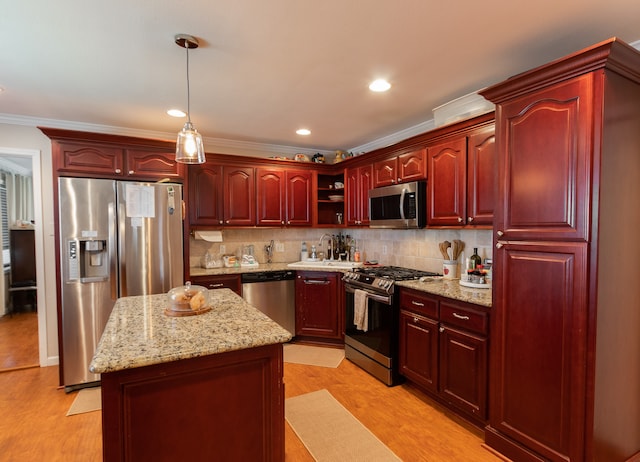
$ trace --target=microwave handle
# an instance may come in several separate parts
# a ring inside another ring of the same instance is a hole
[[[405,198],[406,188],[403,188],[400,197],[400,205],[399,203],[400,211],[399,209],[401,219],[405,220],[404,210],[404,206]]]

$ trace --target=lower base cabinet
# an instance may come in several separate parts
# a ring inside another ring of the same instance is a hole
[[[421,292],[403,288],[400,292],[400,353],[399,361],[400,373],[437,400],[479,425],[484,425],[488,417],[487,403],[488,387],[488,313],[479,306],[428,295]]]
[[[228,288],[232,290],[240,296],[242,296],[242,291],[241,274],[231,274],[229,275],[196,276],[191,278],[191,283],[194,285],[199,285],[209,289],[213,289]]]
[[[325,343],[344,343],[344,305],[341,272],[298,271],[296,278],[296,339]]]
[[[282,344],[270,345],[112,372],[102,374],[102,395],[103,461],[108,462],[145,461],[252,461],[281,462],[285,460],[284,445],[284,393]]]

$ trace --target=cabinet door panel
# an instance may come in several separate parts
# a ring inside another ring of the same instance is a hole
[[[492,336],[491,364],[490,423],[492,427],[550,459],[556,460],[568,455],[571,447],[582,447],[584,443],[584,405],[586,384],[587,274],[587,243],[518,243],[508,242],[494,254],[494,302],[491,319],[491,331],[500,334]]]
[[[420,149],[415,151],[409,152],[398,156],[398,167],[399,173],[398,181],[406,182],[426,179],[426,149]]]
[[[339,295],[342,291],[340,286],[339,273],[315,272],[305,272],[299,271],[296,278],[296,335],[332,339],[343,339],[343,322],[344,312]]]
[[[312,181],[312,173],[308,171],[286,171],[286,225],[305,226],[311,225],[312,218],[311,213]]]
[[[130,177],[175,178],[182,178],[183,166],[175,161],[175,153],[170,153],[153,150],[135,150],[127,149],[125,157],[126,161],[125,174]]]
[[[96,173],[104,175],[113,176],[121,175],[123,167],[123,150],[118,148],[114,148],[99,146],[90,146],[75,144],[70,144],[54,142],[53,146],[57,153],[55,157],[57,161],[56,170],[61,173],[78,173],[89,174]]]
[[[189,199],[188,205],[190,221],[190,225],[218,226],[223,224],[223,189],[222,167],[219,165],[206,164],[190,166],[188,175],[189,183],[188,191]]]
[[[471,134],[468,141],[467,164],[467,225],[491,225],[493,221],[497,182],[497,162],[495,146],[495,127],[493,126]]]
[[[401,374],[430,391],[436,393],[438,385],[438,322],[434,320],[406,310],[400,310],[400,344],[399,365]]]
[[[254,169],[250,167],[224,167],[223,171],[224,177],[224,201],[225,225],[229,225],[246,226],[255,224],[255,188]]]
[[[461,225],[465,223],[466,201],[466,137],[458,137],[428,148],[428,179],[427,183],[428,199],[428,225]]]
[[[394,158],[381,161],[375,162],[374,167],[374,187],[378,187],[392,185],[396,183],[397,173],[397,158]]]
[[[258,168],[256,171],[256,180],[257,200],[258,204],[257,211],[257,221],[258,225],[273,226],[280,226],[284,224],[284,219],[285,215],[284,210],[285,198],[284,175],[284,170],[278,169]]]
[[[496,229],[504,233],[504,239],[588,239],[588,234],[592,139],[592,123],[593,76],[588,74],[572,80],[515,100],[503,106],[499,128],[503,142],[499,149],[499,168],[501,207],[496,210]]]
[[[487,419],[487,378],[486,374],[488,353],[488,342],[486,338],[471,334],[443,325],[440,335],[440,367],[439,386],[441,395],[451,404],[483,420]]]
[[[373,169],[371,165],[358,168],[359,172],[359,225],[369,225],[370,221],[369,204],[369,200],[368,196],[369,190],[373,188]]]

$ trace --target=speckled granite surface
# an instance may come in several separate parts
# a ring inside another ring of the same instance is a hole
[[[406,281],[400,281],[396,282],[396,286],[409,288],[461,301],[488,307],[492,306],[492,288],[482,289],[470,288],[461,286],[458,279],[451,280],[439,279],[435,280],[422,282],[418,280]]]
[[[291,339],[291,334],[229,289],[209,290],[212,310],[204,314],[184,317],[171,317],[163,314],[168,305],[166,294],[146,296],[125,297],[117,300],[89,368],[93,373],[103,373],[236,350],[286,342]]]
[[[453,299],[488,307],[492,307],[492,291],[490,288],[484,289],[479,289],[464,287],[460,285],[458,279],[453,280],[437,279],[431,282],[409,281],[399,281],[395,284],[400,287],[408,287],[417,290]],[[206,269],[195,267],[190,268],[191,276],[199,276],[233,274],[262,271],[292,270],[339,271],[343,272],[350,271],[349,269],[332,267],[330,266],[320,268],[311,266],[307,268],[289,268],[287,263],[273,263],[271,264],[262,264],[257,268],[222,268]]]

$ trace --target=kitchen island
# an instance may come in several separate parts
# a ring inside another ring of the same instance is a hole
[[[212,310],[198,316],[172,317],[163,314],[168,302],[167,295],[127,297],[117,300],[89,369],[102,375],[103,449],[104,461],[171,460],[237,460],[284,461],[284,398],[282,344],[292,339],[290,333],[228,289],[209,290]]]

